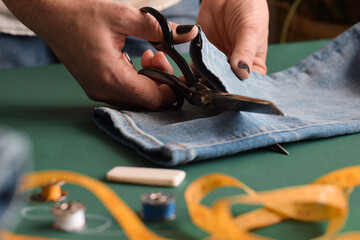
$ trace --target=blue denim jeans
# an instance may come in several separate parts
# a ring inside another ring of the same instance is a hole
[[[181,111],[145,112],[122,111],[104,107],[96,108],[93,113],[93,118],[96,125],[115,140],[133,149],[149,160],[162,165],[169,166],[228,155],[251,149],[272,145],[278,143],[298,141],[304,139],[313,139],[360,132],[360,22],[324,47],[289,69],[269,75],[252,72],[250,79],[243,81],[238,80],[231,70],[225,56],[203,37],[203,46],[202,57],[204,62],[216,75],[229,92],[269,100],[275,103],[287,116],[282,116],[262,114],[247,112],[224,112],[220,114],[210,114],[206,111],[197,107],[185,106]]]

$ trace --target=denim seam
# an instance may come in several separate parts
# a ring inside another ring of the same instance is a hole
[[[173,142],[171,143],[177,146],[182,150],[185,152],[186,156],[186,158],[183,163],[184,165],[188,163],[190,159],[189,156],[189,152],[188,150],[184,145],[180,143]]]
[[[241,133],[236,133],[223,139],[215,140],[194,145],[197,146],[195,147],[216,145],[218,143],[225,143],[229,141],[227,140],[240,140],[238,139],[243,140],[262,135],[267,134],[278,133],[287,131],[291,132],[296,130],[315,126],[320,125],[329,125],[333,124],[344,123],[355,122],[360,120],[359,118],[358,118],[346,121],[336,121],[326,122],[326,123],[322,121],[316,122],[316,124],[313,123],[315,122],[309,123],[301,123],[290,125],[283,125],[287,127],[287,128],[280,129],[271,131],[267,130],[262,130],[259,128],[253,129],[249,131]],[[258,132],[255,135],[254,132]]]
[[[155,145],[160,146],[161,144],[156,141],[156,140],[142,132],[142,131],[135,128],[130,122],[128,118],[128,116],[121,112],[120,113],[126,121],[128,125],[132,130],[133,128],[133,131],[139,135],[144,137],[154,143]],[[130,119],[132,118],[130,117],[129,117]]]

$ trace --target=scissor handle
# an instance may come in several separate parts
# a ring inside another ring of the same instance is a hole
[[[168,73],[155,68],[144,68],[139,71],[139,75],[140,74],[144,75],[152,79],[166,84],[171,88],[172,88],[174,92],[177,99],[177,102],[173,105],[171,106],[170,110],[180,110],[182,107],[184,102],[184,98],[191,101],[190,97],[189,97],[191,94],[191,90],[186,87],[181,81],[177,79],[177,77]]]
[[[161,13],[155,9],[151,7],[144,7],[140,9],[143,12],[151,14],[159,23],[163,33],[163,38],[162,42],[156,43],[158,42],[150,42],[156,49],[163,52],[173,59],[177,65],[184,76],[189,86],[192,86],[199,82],[198,78],[195,75],[193,71],[185,59],[178,53],[174,47],[173,42],[173,35],[171,27],[169,23],[165,17]]]
[[[140,7],[140,11],[151,14],[158,22],[161,28],[163,34],[163,38],[162,42],[150,42],[157,50],[162,51],[167,54],[167,53],[172,51],[173,45],[173,37],[172,30],[169,23],[165,17],[160,12],[155,9],[151,7],[142,7],[141,9]]]

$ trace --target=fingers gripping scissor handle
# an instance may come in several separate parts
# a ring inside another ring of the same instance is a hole
[[[180,110],[183,105],[184,101],[184,97],[188,99],[187,97],[189,93],[189,89],[173,75],[155,68],[144,68],[139,71],[139,73],[159,82],[166,84],[173,89],[174,92],[177,99],[177,102],[169,107],[170,110]]]
[[[161,13],[155,9],[150,7],[144,7],[140,9],[143,12],[151,14],[158,22],[162,30],[163,38],[162,42],[156,43],[158,42],[150,42],[156,49],[163,52],[173,59],[177,65],[184,76],[189,86],[192,86],[199,82],[198,78],[197,78],[189,65],[185,59],[178,53],[174,47],[173,42],[173,35],[171,27],[169,23],[165,17]]]
[[[178,78],[170,74],[157,69],[146,68],[139,71],[142,74],[166,84],[170,86],[174,91],[178,101],[172,109],[180,109],[183,104],[185,97],[189,103],[199,106],[210,106],[223,111],[246,111],[262,113],[283,115],[283,113],[271,102],[265,100],[252,98],[228,93],[214,89],[203,83],[197,78],[189,65],[186,61],[175,49],[173,43],[173,34],[169,23],[161,13],[150,7],[145,7],[140,9],[142,11],[150,14],[158,21],[163,33],[163,41],[158,43],[150,42],[156,49],[165,53],[174,60],[183,74],[187,82],[187,86],[181,82]],[[196,41],[195,39],[196,46],[202,47],[201,35],[199,33]]]

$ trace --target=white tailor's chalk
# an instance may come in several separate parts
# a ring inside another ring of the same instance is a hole
[[[153,168],[129,167],[123,167],[117,166],[119,167],[115,167],[108,172],[106,176],[109,181],[123,182],[128,183],[140,184],[158,186],[169,186],[174,187],[179,185],[184,179],[186,175],[184,171],[180,170],[169,169]]]

